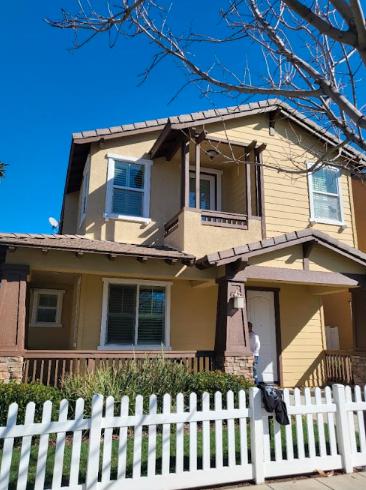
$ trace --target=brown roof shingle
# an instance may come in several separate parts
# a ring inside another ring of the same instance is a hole
[[[177,259],[189,263],[194,264],[195,256],[181,252],[165,247],[155,247],[100,240],[93,240],[81,235],[60,235],[9,233],[0,233],[0,246],[9,246],[46,249],[103,254],[112,254],[124,256],[143,257],[162,259]]]

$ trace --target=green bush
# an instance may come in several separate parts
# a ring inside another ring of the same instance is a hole
[[[202,372],[195,374],[191,374],[190,378],[190,382],[188,387],[188,391],[197,393],[197,395],[202,395],[202,393],[207,392],[212,395],[218,391],[225,393],[231,390],[235,393],[241,390],[247,389],[253,385],[245,377],[225,373],[220,371],[211,371],[209,372]]]
[[[52,387],[48,387],[37,383],[25,384],[21,384],[14,382],[7,383],[9,384],[0,383],[0,426],[6,425],[8,408],[11,403],[16,402],[18,405],[18,416],[17,420],[19,424],[24,421],[25,410],[26,406],[30,401],[35,402],[36,406],[35,420],[40,421],[41,419],[43,403],[48,400],[54,401],[53,414],[57,413],[59,403],[62,398],[62,394],[60,390]]]

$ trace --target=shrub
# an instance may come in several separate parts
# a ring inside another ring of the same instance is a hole
[[[57,413],[59,403],[62,397],[62,393],[57,388],[49,387],[37,383],[21,384],[14,382],[7,383],[9,384],[0,383],[0,425],[6,425],[8,408],[11,403],[16,402],[18,405],[18,423],[23,422],[24,418],[26,405],[30,402],[35,402],[36,406],[35,420],[40,422],[42,413],[43,403],[48,400],[54,401],[54,413]]]
[[[218,391],[225,393],[230,390],[236,393],[243,389],[247,389],[253,385],[245,377],[236,375],[229,374],[219,371],[211,371],[209,372],[202,372],[195,374],[191,374],[190,378],[189,387],[188,386],[189,391],[197,393],[197,395],[202,395],[202,393],[207,392],[212,395]]]

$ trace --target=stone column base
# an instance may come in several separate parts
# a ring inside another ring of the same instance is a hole
[[[215,359],[215,368],[224,371],[225,373],[243,376],[248,380],[253,382],[253,356],[230,356],[218,355]]]
[[[354,384],[365,385],[366,383],[366,353],[359,353],[361,354],[356,354],[352,355],[352,368]]]
[[[0,382],[8,383],[10,381],[16,381],[21,382],[23,373],[23,357],[17,356],[0,356]]]

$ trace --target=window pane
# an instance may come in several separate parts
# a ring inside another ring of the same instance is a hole
[[[126,187],[127,185],[128,187],[128,164],[124,162],[120,162],[116,161],[115,164],[114,184],[117,185]]]
[[[127,190],[114,188],[113,195],[112,212],[118,214],[133,216],[142,217],[143,215],[143,193],[139,191]]]
[[[338,171],[327,168],[323,168],[313,173],[313,190],[316,191],[329,193],[338,194],[338,178],[339,174]]]
[[[211,209],[211,184],[210,180],[204,178],[200,178],[200,209]],[[196,203],[195,194],[195,185],[196,179],[192,175],[190,178],[189,207],[195,207],[195,201]]]
[[[136,308],[136,296],[137,290],[136,286],[128,285],[111,285],[109,289],[108,315],[107,328],[107,336],[106,343],[134,344]]]
[[[144,187],[144,167],[143,165],[135,164],[130,164],[130,174],[129,187],[134,188],[143,189]]]
[[[140,286],[139,307],[139,317],[138,340],[138,344],[147,345],[160,345],[164,343],[165,319],[165,311],[166,295],[165,288],[159,287],[144,287]]]
[[[55,294],[39,294],[39,298],[38,303],[39,306],[52,307],[57,307],[57,300],[58,296]]]
[[[37,311],[37,316],[36,321],[42,323],[55,323],[56,321],[56,312],[57,312],[56,308],[45,308],[39,307]]]
[[[330,196],[319,194],[314,193],[314,212],[315,218],[320,218],[332,220],[337,221],[341,221],[341,216],[339,198],[335,196]]]

